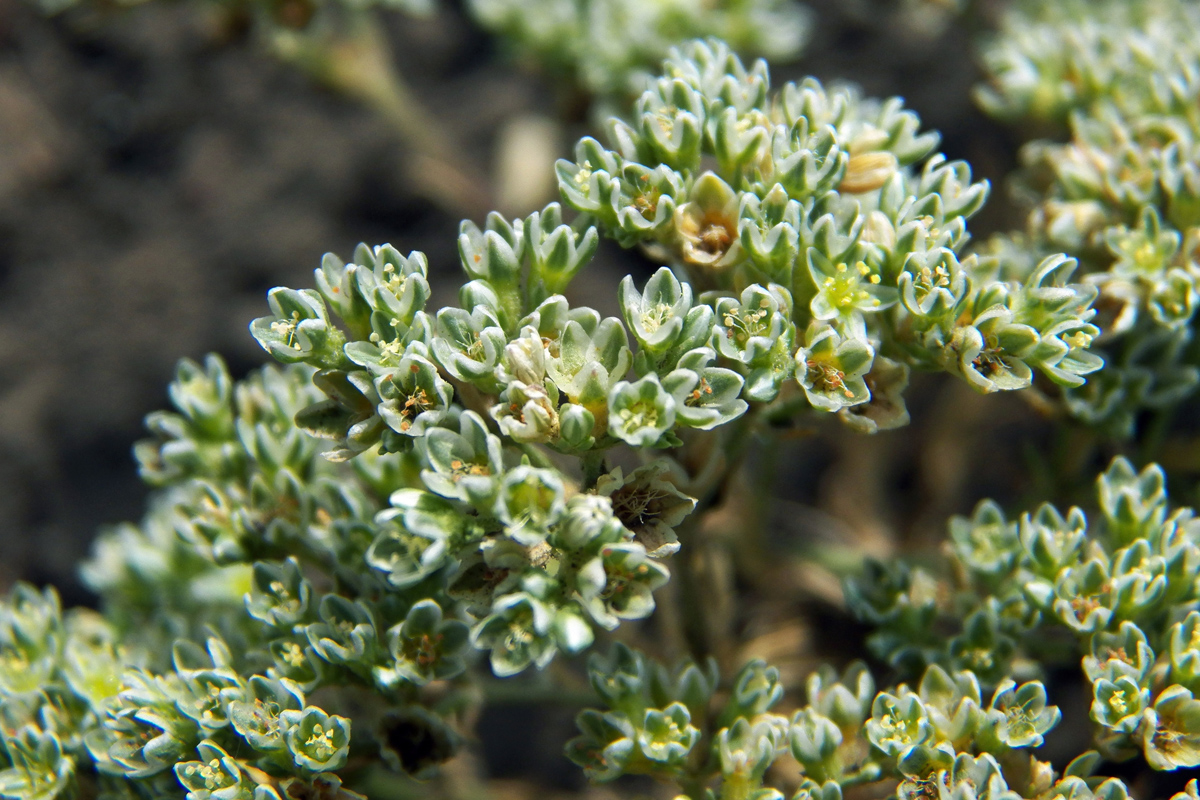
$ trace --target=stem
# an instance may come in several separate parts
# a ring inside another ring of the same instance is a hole
[[[519,443],[518,446],[522,453],[529,457],[531,464],[538,467],[557,471],[558,468],[545,452],[535,445],[526,443]]]
[[[492,207],[490,194],[465,156],[452,145],[454,138],[422,104],[394,66],[390,48],[378,25],[361,15],[347,22],[345,30],[330,34],[279,36],[272,43],[274,51],[284,60],[294,64],[321,83],[364,104],[386,120],[402,141],[410,176],[429,198],[449,212],[469,218],[482,219]]]
[[[1162,449],[1170,430],[1178,405],[1172,405],[1153,413],[1146,427],[1139,449],[1139,461],[1143,464],[1159,461]]]
[[[722,629],[716,614],[727,594],[716,570],[718,560],[729,556],[716,550],[721,545],[705,534],[702,520],[739,468],[762,421],[762,408],[756,408],[726,427],[713,432],[696,432],[677,453],[677,460],[691,472],[692,480],[684,489],[696,499],[696,510],[676,529],[682,548],[673,565],[678,583],[679,618],[682,634],[693,659],[699,663],[712,654],[720,662],[728,655],[722,641]]]
[[[582,491],[588,491],[594,488],[599,478],[605,471],[604,457],[606,452],[602,450],[590,450],[583,455],[581,461],[583,473]]]
[[[693,800],[703,800],[706,794],[706,790],[713,777],[711,773],[707,773],[701,774],[688,774],[682,777],[677,781],[682,791],[682,793]]]

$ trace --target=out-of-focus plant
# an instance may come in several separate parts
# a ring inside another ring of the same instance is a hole
[[[1083,2],[1060,0],[1047,3],[1018,3],[983,56],[990,82],[977,93],[984,108],[996,116],[1054,136],[1066,130],[1068,141],[1035,140],[1022,150],[1021,197],[1033,207],[1026,233],[995,238],[988,247],[998,275],[1020,279],[1048,253],[1065,252],[1079,260],[1082,280],[1099,291],[1093,323],[1101,330],[1096,348],[1109,367],[1087,386],[1064,391],[1065,406],[1078,418],[1128,436],[1141,409],[1167,410],[1195,391],[1200,375],[1191,326],[1197,303],[1197,246],[1200,242],[1200,185],[1196,167],[1200,118],[1196,110],[1200,95],[1200,10],[1192,3],[1157,0]]]
[[[1043,677],[1053,667],[1079,663],[1093,696],[1094,747],[1107,761],[1124,761],[1140,756],[1156,771],[1200,766],[1200,702],[1194,696],[1200,664],[1200,616],[1197,577],[1200,572],[1200,527],[1191,508],[1170,508],[1163,471],[1155,464],[1138,473],[1127,460],[1118,458],[1096,482],[1100,513],[1090,521],[1079,507],[1063,512],[1048,503],[1011,521],[991,500],[980,503],[972,516],[951,519],[945,569],[934,572],[905,564],[873,563],[862,576],[848,583],[846,595],[852,609],[865,621],[880,628],[867,642],[877,656],[907,674],[968,670],[986,687]],[[1034,725],[1032,713],[1022,724]]]
[[[474,19],[486,29],[499,35],[508,49],[519,59],[533,62],[557,80],[610,103],[639,95],[651,76],[645,71],[656,66],[672,47],[691,37],[719,36],[737,53],[785,61],[795,59],[807,37],[810,24],[806,9],[792,0],[720,0],[703,4],[679,0],[470,0],[468,6]]]

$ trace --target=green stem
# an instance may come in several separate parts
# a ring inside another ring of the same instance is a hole
[[[347,22],[345,31],[324,36],[298,34],[278,37],[272,42],[273,48],[281,58],[294,64],[315,79],[369,107],[387,122],[403,142],[407,166],[411,177],[433,201],[456,215],[480,220],[494,207],[485,182],[479,179],[480,170],[471,168],[467,158],[452,145],[454,138],[423,105],[395,68],[391,51],[377,21],[363,14]]]
[[[583,473],[582,491],[588,491],[594,488],[599,478],[605,471],[605,450],[589,450],[581,458]]]
[[[554,470],[558,471],[558,468],[548,456],[534,444],[521,443],[518,446],[522,453],[528,456],[532,465],[542,468]]]
[[[1152,415],[1141,439],[1139,450],[1139,459],[1142,464],[1146,464],[1159,461],[1163,447],[1168,435],[1178,407],[1176,404],[1157,411]]]
[[[720,587],[712,584],[709,561],[722,556],[713,551],[717,544],[702,534],[702,522],[705,512],[709,511],[734,473],[739,469],[760,422],[761,410],[753,410],[726,427],[711,433],[697,433],[684,447],[679,455],[680,462],[694,468],[699,460],[704,462],[686,490],[696,499],[696,510],[676,529],[682,550],[672,565],[678,585],[679,616],[683,641],[687,642],[691,656],[699,663],[712,654],[720,658],[724,653],[719,640],[720,632],[711,612],[716,601],[720,599]]]
[[[708,786],[712,780],[713,776],[710,772],[704,771],[703,773],[691,774],[686,774],[677,781],[682,791],[682,793],[693,800],[704,800]]]

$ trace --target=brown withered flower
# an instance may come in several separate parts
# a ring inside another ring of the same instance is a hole
[[[686,263],[717,270],[722,270],[738,263],[744,258],[738,235],[738,195],[727,183],[711,172],[706,172],[697,179],[690,193],[688,202],[679,206],[675,213],[675,225],[680,239],[679,246],[681,256]]]

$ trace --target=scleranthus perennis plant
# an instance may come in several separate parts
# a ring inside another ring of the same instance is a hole
[[[972,516],[950,520],[946,570],[932,573],[917,566],[876,564],[847,587],[847,600],[862,619],[881,628],[868,642],[878,656],[906,673],[966,669],[987,685],[1006,686],[1012,675],[1041,678],[1054,666],[1080,664],[1094,697],[1090,709],[1097,755],[1116,762],[1141,757],[1156,771],[1200,766],[1200,703],[1194,696],[1200,653],[1200,618],[1195,579],[1200,568],[1199,531],[1192,508],[1170,508],[1162,469],[1153,464],[1139,473],[1121,457],[1096,481],[1100,513],[1091,518],[1076,506],[1064,513],[1048,503],[1011,521],[993,501],[981,502]]]
[[[1048,253],[1065,251],[1080,261],[1082,281],[1098,289],[1097,348],[1110,367],[1085,387],[1069,387],[1062,395],[1067,410],[1079,419],[1129,437],[1141,411],[1167,413],[1200,385],[1200,372],[1191,327],[1197,304],[1198,185],[1195,169],[1198,85],[1196,35],[1200,28],[1200,17],[1194,4],[1156,1],[1073,2],[1015,4],[1001,33],[983,53],[990,82],[977,93],[983,107],[993,115],[1068,141],[1036,140],[1022,150],[1021,198],[1032,208],[1026,233],[1000,236],[988,244],[1002,274],[1015,278],[1026,274]]]
[[[427,258],[383,245],[323,259],[311,289],[274,288],[251,333],[279,365],[234,382],[220,359],[182,363],[170,391],[174,410],[147,419],[153,438],[136,447],[142,476],[158,490],[142,523],[106,531],[84,576],[104,600],[105,615],[61,611],[55,593],[21,585],[0,608],[1,796],[185,797],[191,799],[353,798],[378,784],[383,769],[423,779],[456,753],[486,687],[582,653],[626,623],[650,617],[675,571],[675,613],[693,658],[672,669],[623,644],[591,660],[590,685],[605,710],[584,711],[567,753],[596,781],[643,774],[674,782],[687,798],[837,800],[863,784],[908,798],[1125,797],[1121,781],[1093,778],[1100,758],[1086,752],[1059,773],[1036,752],[1061,717],[1036,674],[1015,668],[1013,643],[984,658],[990,628],[969,618],[962,662],[923,651],[912,683],[877,683],[866,665],[820,669],[808,679],[806,705],[788,702],[777,670],[757,659],[742,665],[714,639],[702,565],[712,542],[704,534],[755,439],[803,421],[839,421],[866,433],[904,425],[909,370],[948,372],[983,393],[1028,388],[1036,370],[1054,383],[1080,387],[1103,363],[1089,352],[1096,288],[1071,282],[1073,260],[1051,254],[1020,280],[1004,279],[990,262],[964,254],[968,222],[987,194],[965,165],[934,154],[936,140],[897,99],[878,103],[810,79],[772,93],[764,63],[746,68],[720,41],[678,49],[628,119],[609,123],[609,147],[587,138],[558,170],[564,200],[522,219],[462,223],[457,246],[466,278],[455,305],[432,309]],[[1066,607],[1097,638],[1114,619],[1140,620],[1179,644],[1176,689],[1116,669],[1097,696],[1116,732],[1142,743],[1152,767],[1184,765],[1193,730],[1188,628],[1153,603],[1193,603],[1187,579],[1170,596],[1159,576],[1189,575],[1194,558],[1183,517],[1164,517],[1150,477],[1107,477],[1119,552],[1094,546],[1085,565],[994,576],[1002,583],[1022,580],[1044,608]],[[607,237],[665,263],[644,281],[629,276],[612,288],[620,318],[568,301],[571,285]],[[903,612],[930,618],[924,596],[900,577],[868,587]],[[1115,716],[1143,693],[1156,716]],[[1119,566],[1131,576],[1124,594],[1106,583]],[[1101,743],[1105,755],[1124,754],[1125,739]],[[1096,600],[1107,591],[1125,617]]]

